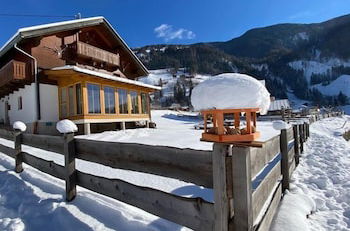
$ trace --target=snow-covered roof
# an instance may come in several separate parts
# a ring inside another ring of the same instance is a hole
[[[261,114],[265,114],[269,108],[270,102],[270,94],[262,83],[253,77],[244,74],[236,73],[225,73],[206,80],[197,85],[192,91],[191,102],[196,110],[217,109],[226,109],[249,108],[259,108]]]
[[[282,100],[277,100],[271,101],[270,106],[268,110],[269,111],[278,111],[282,109],[282,108],[287,109],[291,109],[291,107],[288,99],[280,99]]]
[[[35,37],[62,31],[71,30],[91,26],[99,25],[103,24],[107,26],[107,27],[115,37],[116,39],[120,41],[122,45],[128,52],[132,58],[140,67],[143,71],[146,76],[149,73],[147,69],[130,48],[108,21],[102,16],[97,16],[99,17],[94,17],[79,19],[65,21],[40,25],[22,28],[19,29],[0,49],[0,57],[3,55],[16,44],[23,39]]]
[[[106,79],[124,83],[135,85],[142,87],[149,88],[157,90],[161,90],[161,87],[152,85],[129,79],[116,76],[100,72],[87,69],[76,66],[71,65],[67,65],[65,66],[52,68],[51,70],[55,71],[64,70],[71,70],[82,73],[94,76],[100,77]]]

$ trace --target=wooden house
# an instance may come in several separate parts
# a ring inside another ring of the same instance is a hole
[[[76,123],[85,134],[89,134],[92,128],[108,127],[113,128],[125,128],[126,123],[141,121],[148,122],[151,118],[150,110],[149,93],[158,90],[160,88],[137,81],[139,77],[148,75],[148,71],[145,67],[105,18],[101,17],[95,17],[42,25],[20,29],[0,50],[0,120],[5,124],[9,125],[18,120],[26,123],[30,132],[37,133],[55,133],[55,124],[58,120],[69,119]]]

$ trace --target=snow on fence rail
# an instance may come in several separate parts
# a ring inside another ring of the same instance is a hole
[[[263,148],[237,147],[226,144],[214,144],[213,151],[203,151],[137,144],[94,141],[74,138],[73,134],[65,134],[64,137],[28,134],[0,129],[0,137],[14,140],[14,149],[0,144],[0,152],[15,158],[17,173],[22,171],[23,162],[48,174],[66,181],[66,197],[68,201],[74,199],[76,192],[76,185],[132,205],[158,216],[195,230],[268,230],[284,190],[289,188],[289,178],[298,164],[303,145],[309,135],[308,123],[295,125],[287,130],[281,130],[281,135],[274,137],[264,144]],[[178,179],[214,189],[214,203],[208,202],[200,198],[187,198],[175,195],[151,188],[138,186],[118,179],[110,179],[85,173],[75,169],[75,162],[76,158],[112,167],[149,173]],[[65,155],[65,166],[33,156],[22,151],[21,144],[29,145],[38,148],[59,153]]]

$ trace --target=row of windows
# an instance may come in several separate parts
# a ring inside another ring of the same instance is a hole
[[[130,95],[131,103],[131,114],[139,114],[139,101],[138,99],[139,93],[135,91],[129,91],[129,92],[125,89],[117,89],[113,87],[107,86],[103,86],[105,114],[116,114],[116,106],[118,107],[120,114],[129,114],[128,98],[128,94]],[[68,87],[68,92],[66,87],[61,88],[60,107],[61,117],[65,117],[69,116],[82,114],[82,87],[80,83]],[[87,85],[88,101],[88,114],[101,114],[101,106],[100,85],[88,83]],[[148,98],[146,93],[141,93],[141,113],[144,114],[148,113]],[[118,102],[116,102],[116,94],[118,94]]]

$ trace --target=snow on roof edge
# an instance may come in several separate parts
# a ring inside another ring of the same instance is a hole
[[[90,75],[96,76],[107,79],[120,82],[137,85],[142,87],[149,88],[157,90],[161,90],[161,87],[156,86],[148,84],[143,83],[139,81],[132,80],[120,77],[115,76],[108,74],[79,67],[70,65],[66,65],[66,66],[52,68],[51,70],[73,70],[78,72],[83,73]]]

